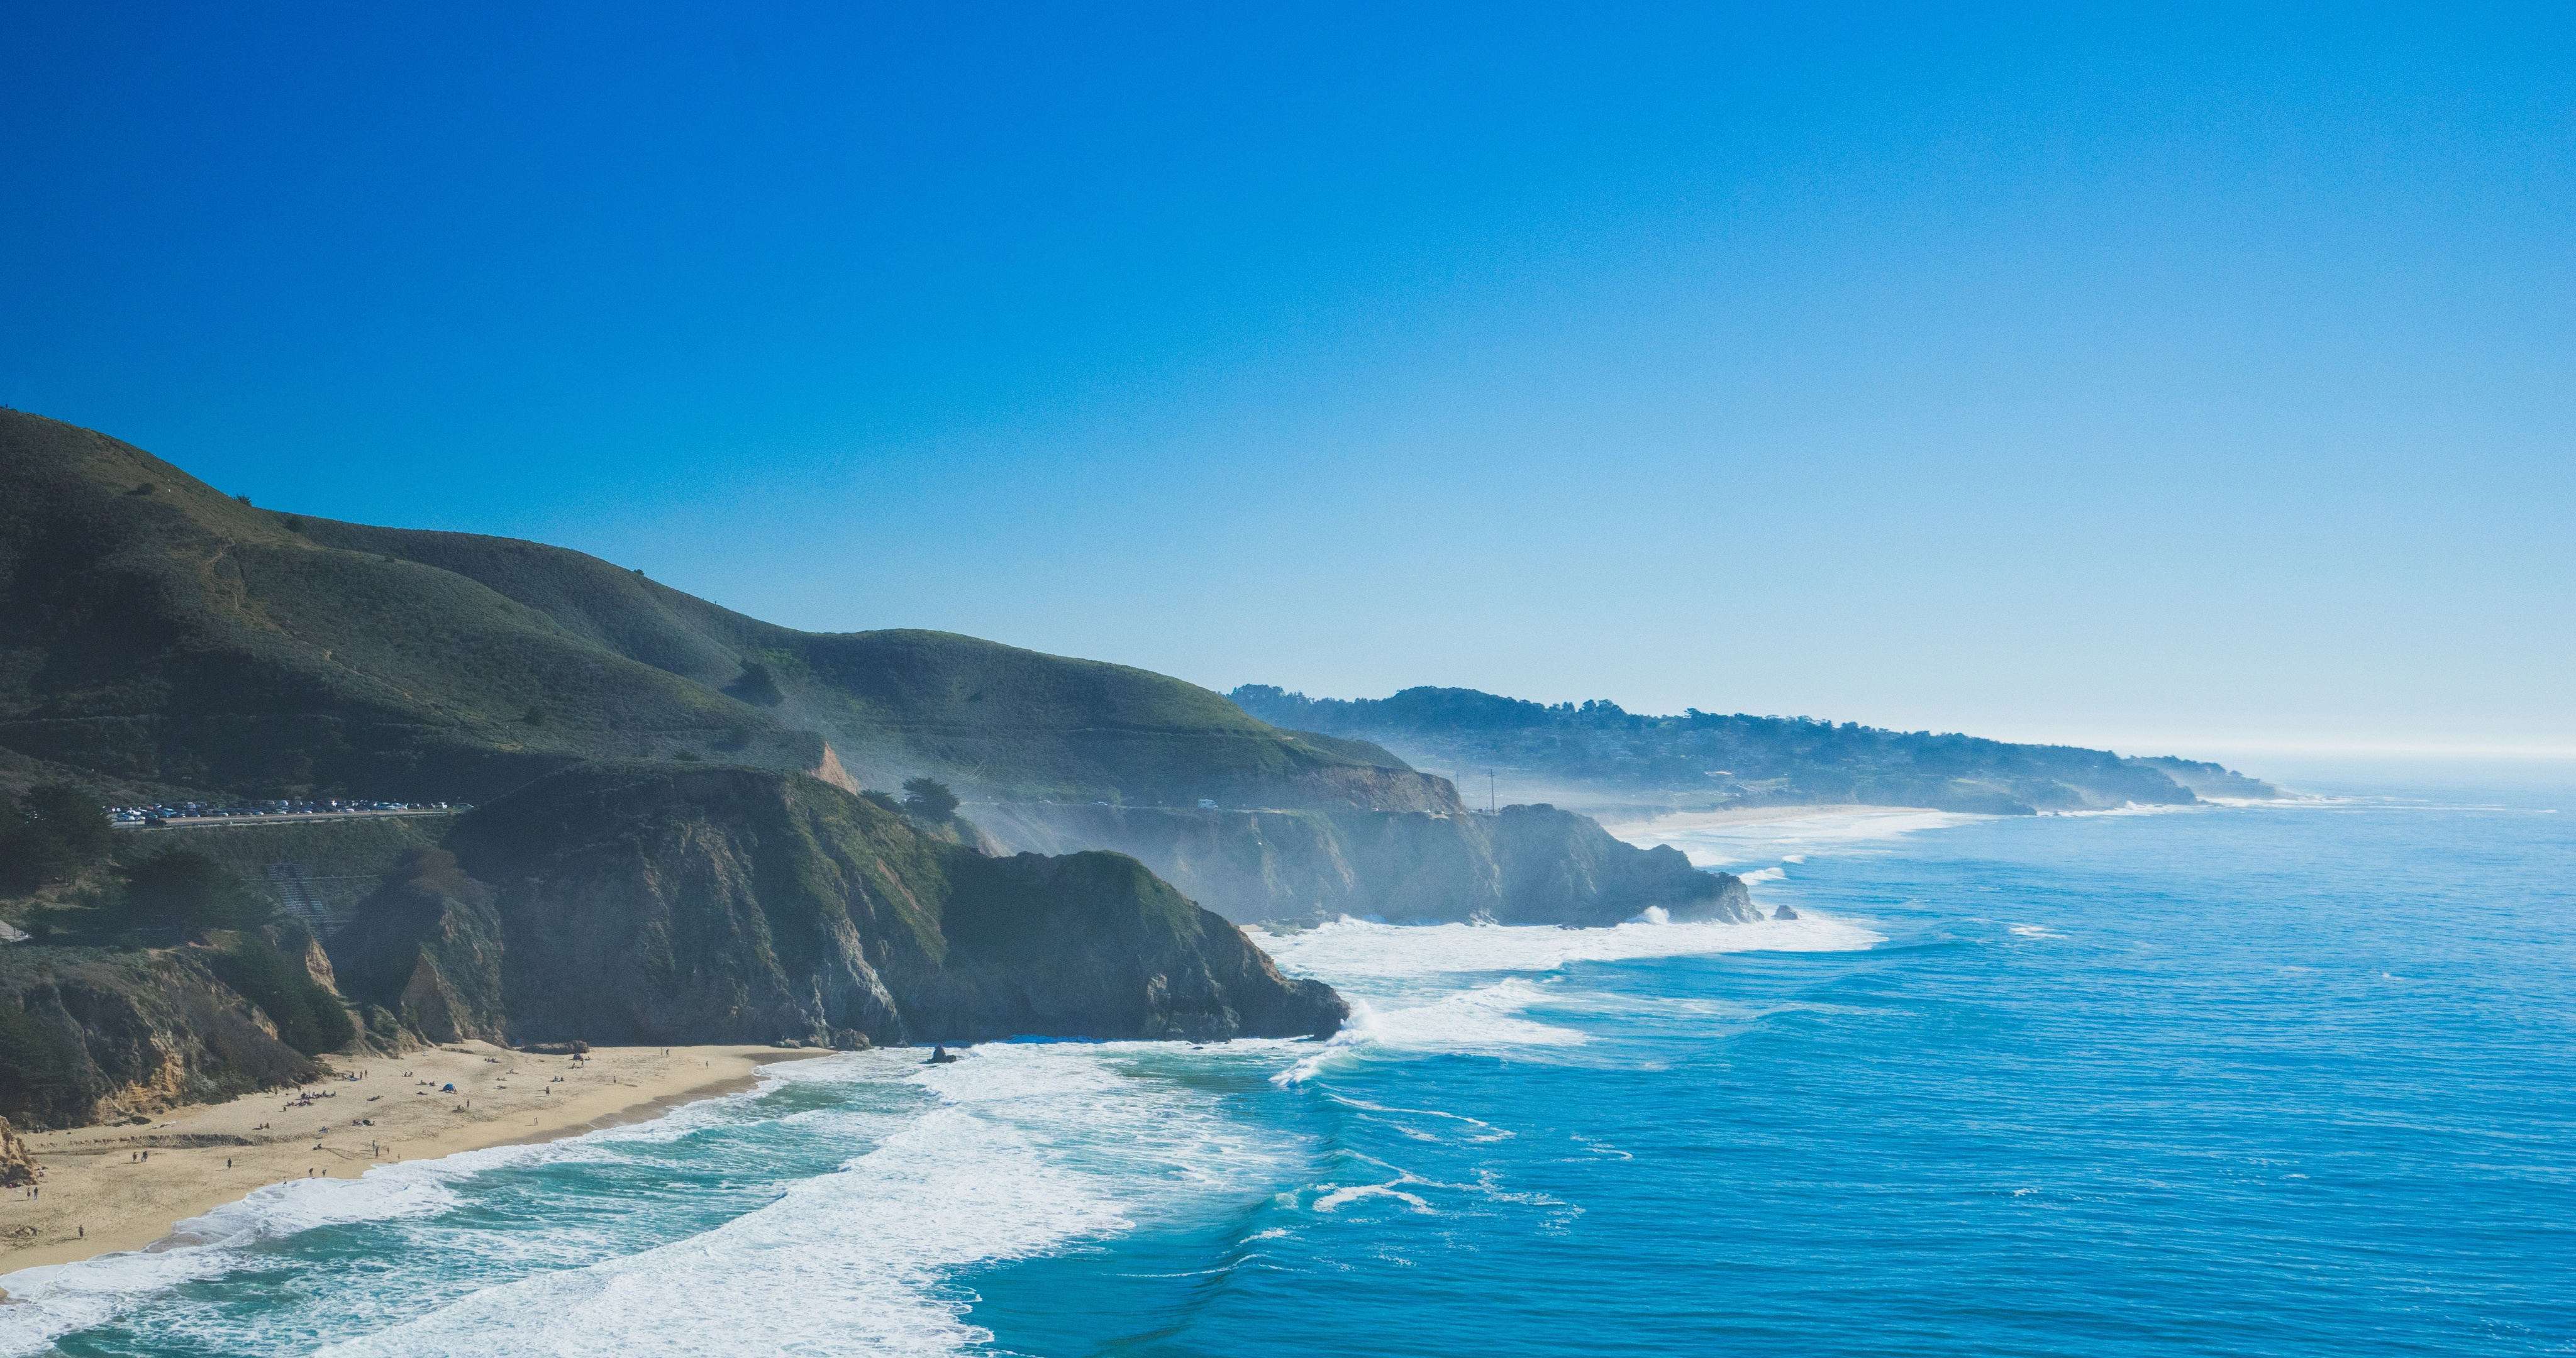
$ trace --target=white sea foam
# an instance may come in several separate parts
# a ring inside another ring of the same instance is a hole
[[[182,1284],[218,1278],[245,1265],[251,1247],[323,1227],[432,1216],[457,1206],[456,1183],[477,1174],[514,1165],[614,1160],[620,1142],[676,1139],[734,1115],[732,1109],[778,1084],[771,1076],[754,1091],[682,1106],[652,1121],[544,1143],[487,1147],[434,1159],[374,1165],[354,1179],[309,1178],[268,1185],[175,1226],[171,1235],[147,1248],[0,1275],[0,1284],[17,1303],[0,1309],[0,1355],[40,1352],[60,1335],[107,1322],[123,1311]]]
[[[1112,1065],[1135,1045],[1003,1044],[976,1049],[955,1065],[925,1068],[893,1053],[868,1060],[868,1075],[907,1080],[935,1094],[939,1101],[833,1173],[790,1183],[778,1201],[702,1234],[583,1268],[540,1274],[484,1290],[384,1332],[321,1351],[341,1355],[699,1353],[712,1332],[743,1352],[947,1353],[991,1337],[962,1318],[968,1298],[945,1281],[957,1267],[1026,1257],[1127,1228],[1135,1202],[1194,1185],[1239,1185],[1275,1174],[1275,1159],[1203,1098],[1124,1076]]]
[[[1285,968],[1336,983],[1482,972],[1547,972],[1572,963],[1758,951],[1819,952],[1862,950],[1885,939],[1862,924],[1810,913],[1794,920],[1749,922],[1629,923],[1607,928],[1562,929],[1548,926],[1442,925],[1384,925],[1349,918],[1291,935],[1254,934],[1255,941]]]
[[[171,1236],[147,1249],[107,1254],[77,1262],[18,1270],[0,1277],[14,1304],[0,1309],[0,1354],[40,1353],[58,1336],[105,1322],[135,1304],[183,1284],[220,1277],[240,1266],[246,1247],[322,1227],[430,1215],[454,1207],[456,1198],[438,1161],[374,1167],[357,1179],[303,1179],[270,1185],[175,1226]]]
[[[1990,819],[1979,815],[1922,810],[1872,809],[1731,824],[1693,825],[1679,818],[1660,824],[1651,822],[1612,827],[1613,834],[1640,847],[1672,846],[1682,851],[1696,867],[1722,867],[1770,860],[1803,862],[1809,853],[1845,851],[1876,841]]]
[[[1482,925],[1392,926],[1348,918],[1294,935],[1253,935],[1283,967],[1298,974],[1322,977],[1342,988],[1352,1004],[1352,1017],[1333,1038],[1272,1078],[1277,1084],[1299,1084],[1336,1062],[1360,1056],[1368,1049],[1485,1053],[1580,1046],[1589,1041],[1580,1030],[1529,1019],[1524,1011],[1537,1006],[1583,1007],[1583,996],[1556,993],[1527,978],[1575,963],[1757,951],[1851,951],[1883,941],[1883,936],[1858,923],[1810,913],[1795,920],[1743,923],[1632,923],[1596,929]],[[1467,978],[1497,972],[1522,973],[1479,985]]]
[[[926,1067],[904,1052],[832,1057],[773,1068],[764,1090],[784,1083],[914,1085],[934,1100],[907,1110],[862,1112],[836,1106],[766,1117],[743,1095],[688,1105],[656,1121],[541,1145],[502,1147],[375,1169],[359,1180],[297,1182],[264,1190],[190,1225],[194,1244],[12,1274],[7,1285],[25,1304],[0,1307],[0,1353],[42,1352],[56,1336],[98,1324],[187,1282],[218,1278],[258,1258],[245,1247],[321,1226],[436,1215],[457,1208],[474,1176],[508,1165],[609,1161],[728,1122],[759,1120],[809,1136],[845,1138],[856,1153],[835,1172],[783,1185],[779,1199],[706,1232],[580,1267],[562,1268],[569,1239],[556,1232],[471,1232],[478,1254],[509,1256],[513,1279],[320,1351],[346,1354],[697,1353],[713,1332],[746,1351],[947,1352],[987,1337],[960,1318],[967,1298],[944,1281],[954,1267],[1039,1254],[1072,1239],[1118,1232],[1139,1212],[1175,1210],[1207,1191],[1275,1181],[1285,1149],[1224,1115],[1212,1094],[1123,1072],[1139,1055],[1170,1056],[1163,1044],[997,1044],[976,1049],[955,1065]],[[1280,1042],[1237,1046],[1251,1059]],[[614,1238],[582,1242],[614,1250]]]

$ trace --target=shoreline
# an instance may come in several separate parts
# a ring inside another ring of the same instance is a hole
[[[41,1198],[0,1193],[0,1275],[159,1246],[175,1237],[179,1225],[267,1187],[301,1178],[355,1179],[374,1166],[510,1145],[540,1144],[662,1116],[676,1107],[753,1088],[765,1065],[834,1054],[825,1050],[735,1046],[594,1048],[587,1060],[527,1053],[472,1040],[390,1057],[326,1057],[330,1076],[305,1086],[251,1093],[221,1104],[186,1106],[157,1116],[146,1126],[97,1126],[21,1134],[43,1170]]]
[[[1716,827],[1843,816],[1951,814],[1932,808],[1867,804],[1808,804],[1804,805],[1777,805],[1696,812],[1678,812],[1642,820],[1603,822],[1603,828],[1615,836],[1624,838],[1626,834]]]

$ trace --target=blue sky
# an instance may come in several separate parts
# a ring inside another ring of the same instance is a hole
[[[1221,688],[1249,680],[1350,697],[1432,682],[1654,710],[1752,710],[2176,752],[2256,746],[2576,747],[2576,22],[2555,8],[2141,12],[1564,8],[1132,9],[321,6],[258,12],[10,4],[0,402],[108,430],[265,504],[351,519],[528,536],[582,548],[761,617],[822,630],[924,625],[1158,669]]]

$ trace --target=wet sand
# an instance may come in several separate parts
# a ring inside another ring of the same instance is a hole
[[[389,1057],[325,1059],[334,1075],[299,1089],[252,1094],[224,1104],[173,1109],[146,1124],[23,1134],[43,1170],[41,1198],[0,1188],[0,1273],[148,1246],[170,1235],[174,1225],[275,1182],[306,1177],[354,1178],[373,1164],[437,1157],[497,1145],[544,1141],[660,1115],[672,1106],[752,1087],[761,1064],[829,1054],[822,1051],[741,1046],[598,1048],[585,1060],[518,1052],[476,1041]]]

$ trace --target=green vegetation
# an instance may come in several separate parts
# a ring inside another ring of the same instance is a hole
[[[25,893],[50,884],[66,881],[107,857],[114,846],[114,832],[95,797],[70,783],[54,782],[33,787],[20,799],[0,791],[0,892]]]
[[[450,838],[457,871],[489,886],[499,955],[487,960],[504,985],[456,989],[449,1021],[507,1028],[516,1040],[765,1041],[782,1036],[832,1045],[1040,1033],[1104,1037],[1278,1035],[1330,1032],[1345,1012],[1326,986],[1283,980],[1246,938],[1122,855],[987,858],[912,817],[813,779],[756,769],[597,764],[552,776],[463,818]],[[413,978],[463,922],[466,891],[452,883],[435,889],[443,907],[369,939],[368,975]]]
[[[32,1110],[59,1106],[77,1098],[82,1086],[82,1055],[79,1047],[50,1024],[22,1009],[14,996],[0,992],[0,1093],[0,1115],[22,1119]]]
[[[905,782],[903,808],[909,814],[933,824],[944,824],[954,817],[960,804],[959,799],[947,785],[927,777],[916,777]]]
[[[245,932],[214,953],[209,963],[216,976],[259,1008],[277,1028],[279,1040],[308,1057],[337,1049],[355,1038],[356,1027],[339,1000],[265,938]]]
[[[1961,735],[1895,731],[1801,717],[1723,715],[1690,709],[1680,716],[1635,715],[1606,700],[1546,705],[1466,689],[1415,687],[1381,700],[1312,699],[1271,685],[1244,685],[1229,695],[1248,712],[1269,722],[1378,741],[1436,769],[1490,767],[1606,798],[1670,798],[1690,804],[1846,801],[2002,813],[2107,805],[2193,802],[2180,762],[2125,759],[2105,751],[1999,742]]]
[[[294,863],[303,871],[301,886],[327,914],[340,918],[376,887],[381,877],[408,853],[431,845],[454,821],[449,817],[421,816],[332,821],[279,818],[244,824],[129,833],[138,843],[127,852],[137,858],[164,847],[183,846],[213,859],[254,890],[269,890],[268,867],[273,864]]]
[[[274,910],[268,901],[250,891],[237,876],[206,854],[173,845],[127,867],[120,918],[125,927],[148,938],[181,941],[213,930],[248,929],[265,920]]]
[[[818,769],[827,740],[850,776],[885,786],[925,772],[973,795],[1180,806],[1208,796],[1230,805],[1452,807],[1450,790],[1366,743],[1278,731],[1206,689],[1128,667],[1057,657],[933,631],[808,634],[748,618],[580,553],[515,540],[301,519],[244,505],[133,446],[39,416],[0,414],[0,613],[26,624],[0,642],[0,747],[121,785],[267,796],[345,795],[478,803],[576,762],[645,759],[676,748],[722,750],[729,762],[776,769]],[[145,497],[127,493],[140,480],[163,489]]]

